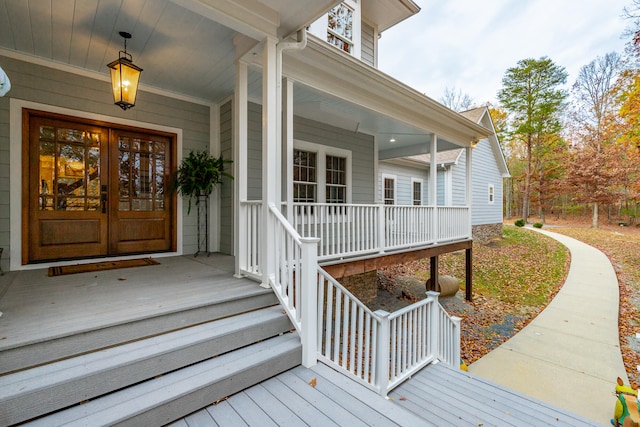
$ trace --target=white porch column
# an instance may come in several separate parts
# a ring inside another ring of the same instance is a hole
[[[268,287],[270,278],[274,273],[275,256],[272,251],[268,251],[268,243],[275,240],[275,227],[271,226],[270,220],[269,205],[278,203],[277,196],[277,187],[280,183],[277,178],[280,175],[277,170],[278,161],[277,156],[278,151],[277,144],[277,125],[276,121],[282,119],[277,117],[277,110],[276,89],[277,85],[276,76],[276,57],[277,39],[269,37],[264,40],[262,59],[262,83],[263,87],[262,100],[262,181],[263,223],[260,250],[260,263],[262,275],[262,286]]]
[[[211,203],[209,209],[207,220],[209,224],[209,241],[208,243],[210,252],[219,252],[220,248],[220,214],[221,192],[220,186],[215,186],[210,198]],[[211,125],[210,138],[210,154],[218,158],[221,154],[220,137],[220,106],[217,104],[210,108],[210,121]]]
[[[290,78],[285,78],[283,86],[284,90],[283,97],[283,126],[285,150],[286,161],[285,162],[286,174],[286,191],[285,189],[287,207],[286,216],[290,223],[292,223],[293,215],[293,153],[294,151],[293,142],[293,82]]]
[[[238,60],[236,64],[236,72],[235,95],[233,102],[233,147],[234,205],[234,235],[235,277],[241,277],[241,266],[247,268],[246,262],[247,258],[247,226],[240,226],[246,218],[241,203],[247,200],[248,162],[248,74],[246,61]]]
[[[439,239],[439,234],[437,198],[437,135],[433,133],[430,148],[430,166],[429,189],[429,205],[433,206],[432,234],[435,244]]]
[[[468,235],[471,239],[472,235],[472,189],[473,185],[472,178],[472,149],[474,149],[470,146],[466,148],[466,205],[468,208],[468,224],[469,228],[468,231]]]

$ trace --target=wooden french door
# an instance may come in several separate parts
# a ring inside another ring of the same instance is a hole
[[[175,135],[135,129],[124,129],[108,124],[25,110],[24,122],[28,129],[24,155],[28,162],[23,181],[23,189],[27,197],[23,197],[24,220],[23,234],[23,260],[27,262],[94,257],[175,250],[175,198],[168,192],[169,178],[175,167]]]

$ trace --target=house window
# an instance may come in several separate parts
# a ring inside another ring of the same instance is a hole
[[[327,41],[347,53],[352,54],[354,45],[353,34],[353,21],[354,11],[348,6],[343,3],[333,8],[328,14],[328,18]]]
[[[346,191],[347,187],[346,182],[346,165],[347,159],[343,157],[328,155],[326,157],[326,203],[346,203]]]
[[[385,205],[391,205],[395,204],[395,177],[387,176],[383,176],[383,200]]]
[[[293,171],[293,196],[294,202],[305,203],[312,203],[317,201],[317,154],[313,152],[301,150],[294,150]]]
[[[339,148],[310,143],[305,141],[295,140],[293,156],[293,203],[351,203],[351,151]]]
[[[419,180],[414,178],[413,180],[412,178],[412,193],[413,205],[417,206],[422,205],[422,180]]]
[[[494,204],[494,186],[493,184],[489,184],[488,189],[488,203],[490,204]]]

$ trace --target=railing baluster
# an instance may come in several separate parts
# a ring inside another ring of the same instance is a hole
[[[339,354],[341,346],[341,342],[340,338],[341,330],[342,308],[342,291],[336,287],[335,299],[336,303],[335,316],[334,343],[334,355],[333,360],[336,364],[340,364],[340,359]]]

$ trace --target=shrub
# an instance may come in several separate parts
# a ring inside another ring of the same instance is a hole
[[[523,219],[519,219],[514,222],[515,227],[516,226],[519,227],[523,227],[525,224],[525,220]]]
[[[543,226],[543,224],[539,222],[537,222],[533,224],[533,227],[538,228],[542,228]]]

